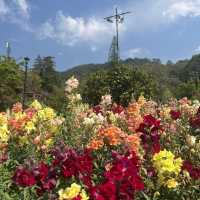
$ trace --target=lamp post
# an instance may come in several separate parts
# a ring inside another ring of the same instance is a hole
[[[28,64],[30,60],[28,57],[25,57],[24,59],[25,69],[24,76],[24,80],[23,95],[23,102],[22,100],[23,109],[25,107],[26,99],[27,85],[27,80],[28,68]]]

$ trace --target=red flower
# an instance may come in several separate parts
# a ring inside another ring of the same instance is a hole
[[[194,167],[191,162],[187,161],[184,161],[182,168],[182,170],[184,170],[188,171],[191,177],[196,180],[199,179],[200,179],[200,168]]]
[[[13,179],[14,182],[18,185],[23,187],[32,186],[36,184],[36,181],[34,176],[33,173],[32,173],[26,169],[22,168],[18,168],[15,172]]]
[[[152,115],[148,115],[144,116],[144,119],[143,120],[145,125],[149,128],[153,127],[156,128],[160,128],[160,120],[155,119]]]
[[[47,189],[47,191],[51,190],[55,188],[57,182],[55,178],[49,178],[49,179],[42,181],[42,188],[46,191]]]
[[[97,105],[93,107],[93,112],[95,112],[97,114],[102,113],[102,109],[100,105]]]
[[[105,179],[104,183],[97,185],[91,192],[93,199],[102,200],[109,200],[128,199],[132,200],[134,195],[135,190],[140,190],[144,189],[144,186],[139,175],[139,168],[138,159],[134,152],[133,153],[129,153],[126,155],[121,155],[117,153],[113,153],[113,162],[111,166],[112,166],[110,170],[104,173]]]
[[[111,109],[113,113],[115,113],[119,114],[123,112],[124,110],[124,108],[120,105],[115,104],[111,107],[113,108]]]
[[[181,112],[179,111],[171,110],[170,113],[172,119],[175,120],[179,119],[181,116]]]
[[[190,119],[190,125],[194,128],[199,128],[200,126],[200,115],[197,116]]]
[[[78,196],[72,199],[73,200],[82,200],[81,196],[79,194]]]
[[[35,176],[36,177],[41,181],[45,179],[46,179],[47,176],[49,171],[49,167],[43,162],[41,162],[33,171],[33,172]]]
[[[77,153],[77,152],[71,149],[57,149],[57,150],[53,152],[55,158],[53,162],[53,166],[55,167],[56,166],[61,169],[62,175],[67,178],[74,176],[84,183],[86,185],[89,187],[92,185],[91,177],[93,169],[93,160],[91,154],[90,156],[90,151],[86,150],[85,151],[81,153]]]

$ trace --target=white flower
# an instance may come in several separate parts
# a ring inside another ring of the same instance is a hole
[[[77,102],[82,100],[82,98],[80,94],[71,94],[67,96],[70,101],[73,102]]]
[[[75,89],[79,86],[79,82],[76,78],[75,79],[73,75],[72,77],[65,82],[66,87],[65,88],[65,92],[71,93],[70,92]]]
[[[187,135],[186,137],[186,141],[189,146],[194,146],[196,141],[196,137],[194,136]]]
[[[105,119],[103,115],[100,113],[97,115],[96,114],[97,118],[97,121],[100,125],[101,124],[103,123]]]
[[[85,119],[84,117],[83,125],[87,126],[91,126],[95,124],[95,122],[93,118],[86,117]]]
[[[101,100],[101,104],[104,105],[106,105],[107,106],[112,104],[112,96],[110,95],[106,95],[102,96]]]

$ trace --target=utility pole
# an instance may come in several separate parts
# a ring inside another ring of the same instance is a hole
[[[24,77],[24,81],[23,96],[23,102],[22,103],[24,109],[25,107],[26,100],[27,88],[27,81],[28,67],[28,62],[31,60],[27,57],[24,58],[25,64],[25,68]]]
[[[118,9],[116,7],[115,11],[115,15],[109,16],[104,18],[107,22],[114,23],[115,20],[116,37],[116,45],[117,57],[116,59],[118,60],[116,60],[118,63],[119,59],[119,23],[123,23],[124,19],[124,15],[132,13],[130,12],[118,13]]]
[[[6,42],[6,56],[8,60],[10,57],[11,51],[11,47],[9,42]]]

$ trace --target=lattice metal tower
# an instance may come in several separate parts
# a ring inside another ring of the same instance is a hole
[[[119,53],[119,24],[122,23],[123,23],[124,19],[124,15],[128,14],[131,12],[118,13],[118,9],[116,7],[115,11],[115,15],[114,15],[104,18],[107,22],[112,23],[116,22],[115,23],[116,34],[113,39],[109,53],[109,61],[110,59],[111,58],[115,58],[116,59],[111,61],[118,62],[120,60]],[[111,57],[110,56],[110,55],[114,55],[114,57],[111,56]]]

